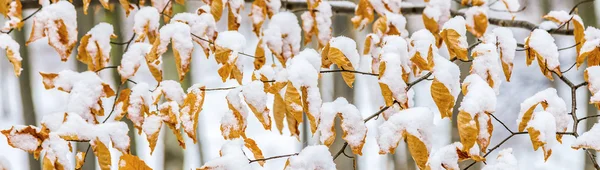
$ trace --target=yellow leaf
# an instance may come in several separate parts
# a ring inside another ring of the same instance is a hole
[[[98,160],[99,165],[101,170],[110,170],[111,162],[111,155],[109,150],[105,144],[103,143],[97,138],[97,139],[92,141],[91,143],[94,153],[96,156]]]
[[[420,170],[421,169],[425,169],[427,161],[429,156],[429,152],[425,144],[418,138],[409,133],[405,132],[404,133],[404,137],[405,135],[407,145],[413,159],[416,163]]]
[[[576,50],[577,54],[581,54],[580,53],[581,48],[585,42],[585,38],[584,29],[585,31],[584,25],[581,21],[580,19],[581,19],[578,15],[574,15],[572,21],[573,21],[574,31],[574,38],[576,43]],[[583,58],[580,58],[581,55],[578,55],[576,62],[578,68],[583,62]]]
[[[119,163],[119,170],[152,170],[145,162],[138,157],[134,155],[127,154],[123,154],[120,158]]]
[[[460,111],[457,117],[458,130],[460,138],[460,140],[463,146],[462,150],[464,151],[468,151],[474,146],[476,141],[477,141],[479,129],[477,125],[475,120],[470,116],[472,115],[468,113],[463,111]]]
[[[547,149],[543,146],[547,143],[545,142],[540,140],[539,138],[541,134],[540,131],[532,127],[529,127],[527,130],[531,139],[534,150],[537,151],[541,146],[544,152],[544,159],[546,162],[548,158],[552,153],[551,147]]]
[[[263,154],[261,150],[253,139],[249,138],[246,138],[244,139],[245,145],[253,154],[254,155],[254,159],[264,159],[264,158]],[[258,163],[262,166],[264,166],[265,161],[258,161]]]
[[[10,6],[10,1],[8,0],[3,0],[1,1],[0,2],[0,14],[3,14],[6,18],[8,15],[6,14],[8,14]]]
[[[416,52],[412,58],[410,59],[418,68],[422,70],[426,70],[430,71],[433,69],[434,65],[433,58],[432,45],[430,45],[427,56],[426,60],[420,55],[423,55],[419,52]]]
[[[532,119],[533,113],[533,112],[539,103],[537,103],[529,108],[523,115],[521,122],[518,126],[518,128],[519,132],[523,132],[527,126],[528,122]]]
[[[387,33],[388,31],[388,29],[387,20],[385,16],[380,16],[373,24],[372,28],[372,32],[377,34],[379,35],[383,35]]]
[[[205,98],[205,85],[197,89],[194,89],[187,94],[182,108],[180,118],[183,122],[182,123],[184,130],[187,133],[188,137],[192,139],[195,143],[197,142],[196,135],[197,128],[198,124],[198,120]],[[189,123],[185,123],[185,121],[189,122],[193,122],[191,127],[189,127]],[[187,109],[187,112],[183,111]]]
[[[304,86],[301,87],[302,100],[303,108],[303,112],[306,113],[308,119],[310,123],[310,127],[311,131],[313,134],[316,132],[317,128],[317,123],[318,125],[317,119],[317,118],[319,118],[314,116],[319,114],[317,113],[311,113],[309,107],[314,103],[310,103],[308,99],[308,88]]]
[[[157,82],[161,82],[162,80],[162,61],[161,56],[157,54],[157,49],[160,44],[160,39],[156,39],[153,44],[153,46],[150,52],[146,57],[145,55],[146,62],[151,73]]]
[[[148,143],[149,141],[149,146],[151,150],[150,154],[152,154],[157,142],[160,131],[162,124],[162,119],[161,117],[157,115],[156,111],[152,111],[149,116],[145,118],[144,123],[145,125],[148,121],[152,121],[152,123],[156,123],[159,125],[153,125],[158,127],[157,129],[153,129],[156,131],[149,131],[144,128],[144,132],[146,135]]]
[[[454,107],[455,101],[448,88],[436,78],[434,78],[433,82],[432,82],[430,91],[433,99],[440,112],[441,117],[442,119],[447,117],[451,119],[452,117],[452,110]]]
[[[328,57],[330,48],[330,44],[328,43],[323,49],[321,52],[322,65],[320,66],[323,68],[328,68],[333,64]]]
[[[243,78],[243,74],[242,70],[240,70],[237,66],[237,64],[229,64],[232,66],[230,78],[232,78],[236,79],[236,80],[241,86]],[[232,62],[233,63],[237,63],[237,58]]]
[[[481,129],[485,127],[485,131],[479,131],[479,135],[477,141],[481,151],[485,153],[487,148],[490,143],[493,129],[493,125],[491,121],[490,115],[486,113],[480,113],[475,116],[476,123],[478,128]]]
[[[327,55],[328,59],[333,63],[337,65],[340,69],[345,70],[354,71],[355,69],[350,61],[342,52],[342,51],[336,48],[332,47],[330,47]],[[354,73],[346,72],[342,72],[342,77],[347,85],[351,88],[353,87],[353,83],[355,79],[355,77]]]
[[[280,133],[281,134],[282,134],[283,126],[284,126],[283,121],[287,112],[286,107],[286,105],[283,98],[282,97],[279,93],[274,93],[274,97],[273,112],[274,119],[276,126]]]
[[[302,112],[303,114],[303,108],[300,94],[290,81],[288,81],[288,82],[285,95],[285,102],[287,106],[286,108],[287,112],[289,112],[298,123],[302,123],[303,119],[302,116],[303,118]]]
[[[457,58],[464,61],[468,60],[467,53],[467,48],[461,47],[460,44],[460,40],[459,40],[461,36],[456,30],[450,29],[445,29],[441,32],[441,36],[447,47],[450,55],[450,59],[453,60],[451,59]]]
[[[215,20],[215,21],[219,21],[221,17],[223,12],[223,8],[224,8],[222,0],[210,0],[210,11]]]
[[[351,22],[352,22],[355,29],[361,30],[369,23],[373,21],[374,17],[373,8],[369,2],[368,0],[359,0],[358,6],[356,8],[355,12],[355,16],[352,17]]]
[[[59,43],[61,44],[55,44],[57,43],[53,41],[49,41],[49,45],[53,47],[57,50],[61,57],[61,61],[66,62],[71,53],[73,49],[72,49],[75,45],[77,40],[73,40],[69,39],[69,34],[67,30],[67,28],[62,19],[58,20],[54,21],[58,28],[56,31],[57,31],[58,39],[60,40]]]
[[[9,129],[4,130],[0,131],[6,138],[8,143],[11,147],[20,149],[27,152],[32,153],[36,159],[38,158],[40,153],[42,150],[42,142],[48,138],[48,134],[42,131],[38,132],[35,127],[30,125],[31,126],[20,127],[22,128],[16,128],[13,126]],[[25,141],[31,144],[38,145],[35,149],[31,147],[27,147],[20,145],[26,142],[21,139],[35,139],[35,141]]]
[[[218,64],[224,64],[228,63],[229,58],[232,52],[232,50],[222,47],[215,45],[215,60],[216,60]]]
[[[176,68],[178,73],[179,79],[179,81],[183,81],[187,72],[189,72],[190,68],[191,61],[192,55],[192,50],[187,50],[186,53],[181,54],[181,53],[176,46],[175,43],[171,43],[175,60],[176,64]],[[185,59],[187,60],[183,62],[185,64],[182,64],[182,57],[181,55],[183,55]]]
[[[431,33],[435,35],[435,34],[439,33],[439,27],[438,23],[433,19],[435,18],[431,18],[426,15],[422,15],[423,22],[426,29],[430,31]]]
[[[259,41],[255,50],[254,62],[254,66],[255,70],[259,70],[265,63],[266,61],[265,52],[263,48],[262,48],[263,43],[262,39],[259,39]],[[256,0],[259,1],[263,1],[261,0]]]
[[[9,61],[13,66],[13,70],[16,76],[20,76],[22,70],[22,66],[21,61],[22,59],[20,55],[15,55],[19,52],[15,50],[17,49],[12,49],[8,47],[7,46],[6,51],[7,57]],[[14,50],[16,51],[13,51]]]
[[[290,135],[296,137],[299,142],[300,140],[299,135],[300,133],[298,129],[299,125],[299,123],[294,116],[290,111],[286,111],[285,114],[286,114],[286,118],[288,126],[288,130],[290,131]]]
[[[83,165],[85,160],[84,161],[86,153],[84,152],[77,152],[76,157],[76,165],[75,169],[79,170],[80,169],[81,169]]]
[[[253,31],[256,35],[260,37],[261,33],[261,28],[264,21],[264,16],[268,15],[267,14],[267,5],[265,1],[266,0],[256,0],[252,3],[251,12],[249,15],[249,17],[252,21],[253,25]],[[258,17],[252,17],[256,15],[258,15]]]
[[[130,12],[135,9],[133,5],[128,2],[130,1],[126,0],[119,0],[119,4],[120,3],[122,8],[125,9],[126,17],[129,16]]]
[[[473,16],[473,18],[474,26],[470,27],[472,26],[467,25],[467,29],[474,35],[477,37],[482,37],[483,35],[486,31],[488,24],[488,20],[486,14],[482,13],[480,13]]]
[[[166,104],[166,107],[160,107],[160,112],[165,124],[172,130],[178,141],[180,146],[184,149],[185,149],[185,143],[182,136],[180,132],[180,127],[179,125],[180,123],[177,115],[180,115],[178,106],[176,102],[172,101],[168,103],[164,103],[163,102],[163,106]],[[173,103],[175,104],[170,104]]]
[[[221,77],[222,81],[222,82],[226,82],[226,80],[230,77],[233,67],[233,66],[227,63],[226,63],[217,70],[220,77]]]
[[[232,10],[231,5],[229,5],[228,12],[228,30],[231,31],[237,31],[240,26],[240,23],[237,22],[238,16],[236,15],[239,15],[239,9],[233,9]],[[219,1],[219,0],[215,0],[217,1]],[[235,10],[235,14],[234,12]]]

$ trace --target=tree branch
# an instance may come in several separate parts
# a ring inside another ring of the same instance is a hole
[[[379,74],[370,73],[366,72],[363,72],[351,70],[323,70],[319,72],[322,73],[328,73],[341,72],[345,72],[356,73],[366,75],[375,76],[379,76]]]
[[[300,153],[294,153],[292,154],[282,155],[265,158],[252,160],[249,160],[249,164],[250,163],[261,161],[266,161],[268,160],[282,158],[289,157],[298,155]]]

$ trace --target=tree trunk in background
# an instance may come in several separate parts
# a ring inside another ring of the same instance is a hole
[[[354,34],[353,27],[350,22],[350,17],[346,15],[335,15],[332,17],[333,25],[332,23],[333,31],[333,37],[344,36],[354,39]],[[348,87],[344,81],[340,73],[334,73],[333,80],[333,100],[339,97],[343,97],[347,99],[349,103],[354,103],[354,90]],[[330,151],[335,154],[341,149],[345,142],[341,137],[343,133],[340,127],[341,124],[338,118],[335,121],[336,138],[334,143],[330,147]],[[353,159],[346,157],[342,154],[334,161],[338,169],[353,169]],[[348,155],[352,156],[356,156],[352,152],[349,146],[348,146],[345,151]],[[338,69],[337,65],[330,68]]]
[[[21,55],[22,59],[22,66],[23,70],[19,78],[20,91],[22,106],[22,113],[25,126],[26,125],[37,125],[37,121],[36,116],[32,95],[32,91],[31,78],[32,74],[36,75],[38,73],[31,73],[30,68],[30,62],[28,54],[28,50],[27,46],[21,46],[19,51]],[[34,158],[32,154],[28,154],[29,166],[30,170],[41,170],[40,162]],[[19,31],[15,30],[14,37],[18,44],[25,44],[26,40],[26,34],[23,30]]]
[[[84,15],[82,8],[77,8],[77,13],[78,41],[95,25],[94,14],[94,5],[92,8],[88,9],[88,15]],[[82,142],[78,142],[76,145],[76,152],[85,152],[89,150],[86,155],[82,169],[87,169],[91,170],[96,168],[96,158],[91,148],[89,143]],[[88,66],[77,59],[76,64],[77,72],[84,72],[88,70]],[[77,46],[76,46],[73,53],[71,57],[75,60],[78,53]]]

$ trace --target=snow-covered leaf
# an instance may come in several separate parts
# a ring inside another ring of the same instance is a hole
[[[159,24],[160,16],[159,12],[156,8],[150,7],[141,7],[136,13],[134,17],[133,27],[133,31],[137,36],[136,42],[143,42],[147,36],[150,43],[155,42],[155,38],[158,36],[159,30]]]
[[[514,59],[516,51],[517,43],[515,39],[511,30],[507,28],[502,27],[498,27],[498,28],[493,29],[493,33],[495,36],[497,41],[496,44],[497,49],[500,55],[500,60],[502,64],[503,71],[507,82],[509,82],[512,74],[513,64]]]
[[[13,69],[14,73],[16,76],[20,76],[22,69],[22,65],[21,63],[22,59],[20,53],[20,45],[7,34],[0,34],[0,48],[5,49],[6,56],[11,64],[13,65]]]
[[[324,47],[323,46],[328,43],[331,38],[332,34],[332,27],[331,29],[332,22],[331,17],[332,19],[332,12],[331,5],[326,1],[316,1],[316,4],[310,4],[314,6],[313,8],[309,6],[309,10],[305,12],[301,15],[302,21],[302,28],[305,34],[304,45],[310,43],[313,35],[316,35],[320,47]]]
[[[226,97],[228,105],[229,110],[226,111],[223,115],[220,128],[222,133],[222,136],[226,139],[232,139],[241,137],[245,137],[245,131],[247,124],[247,118],[249,111],[242,102],[240,95],[242,88],[238,87],[229,91]]]
[[[120,157],[119,162],[119,169],[122,170],[151,170],[151,169],[143,160],[138,157],[134,155],[128,154],[124,154]]]
[[[571,146],[574,149],[582,149],[580,148],[588,149],[592,149],[597,151],[600,150],[600,141],[599,143],[600,137],[599,138],[600,132],[600,125],[597,124],[599,123],[595,123],[591,129],[584,133],[579,136]]]
[[[340,36],[332,39],[330,41],[326,48],[321,54],[327,54],[323,56],[323,60],[326,60],[332,63],[337,65],[341,70],[345,70],[354,71],[359,67],[360,56],[356,48],[357,47],[355,41],[347,37]],[[342,72],[342,76],[346,84],[351,88],[353,87],[353,83],[355,79],[354,73],[346,72]],[[322,67],[325,68],[329,67],[329,65],[323,64],[327,62],[322,62]]]
[[[215,54],[215,59],[221,66],[218,71],[218,72],[224,83],[228,79],[236,79],[239,84],[242,84],[243,72],[243,65],[241,61],[242,60],[238,60],[238,53],[241,52],[246,44],[246,40],[242,34],[236,31],[226,31],[220,33],[215,42],[216,49]]]
[[[541,104],[544,110],[552,114],[555,120],[556,132],[565,132],[570,121],[572,120],[568,114],[568,112],[565,101],[557,95],[557,90],[553,88],[548,88],[548,89],[541,91],[530,97],[521,103],[521,107],[517,121],[518,126],[518,130],[521,132],[525,130],[530,121],[535,117],[534,112],[536,107]],[[560,143],[561,141],[562,135],[558,134],[557,133],[556,138]]]
[[[585,31],[584,33],[585,35],[583,40],[578,43],[583,44],[583,45],[579,51],[579,54],[577,58],[577,64],[578,68],[584,61],[587,57],[588,64],[587,62],[588,67],[600,65],[600,30],[596,28],[592,27],[588,27]]]
[[[518,169],[517,159],[516,158],[512,153],[512,148],[507,148],[500,151],[499,152],[495,163],[484,166],[482,170],[501,170],[514,169]]]
[[[525,39],[526,59],[526,64],[530,65],[536,58],[543,76],[544,74],[548,79],[553,80],[551,71],[556,73],[557,75],[561,76],[560,63],[558,57],[559,57],[558,48],[554,42],[554,38],[546,31],[541,29],[536,29]]]
[[[95,26],[86,34],[82,38],[79,45],[77,59],[84,63],[88,66],[88,70],[93,71],[97,71],[104,68],[108,64],[110,57],[111,46],[110,41],[111,38],[118,38],[113,32],[113,26],[105,22],[101,22]]]
[[[123,55],[121,60],[120,65],[118,68],[118,72],[121,77],[121,83],[125,83],[127,79],[128,79],[134,76],[141,65],[141,64],[145,64],[146,58],[150,52],[152,45],[145,43],[133,43],[130,47]]]
[[[545,162],[552,153],[552,149],[556,142],[556,138],[554,137],[556,132],[556,125],[554,117],[551,113],[544,111],[540,111],[533,114],[534,115],[532,119],[528,124],[526,128],[530,136],[531,141],[534,149],[536,152],[541,146],[544,153]]]
[[[437,54],[437,47],[435,46],[436,38],[429,31],[425,29],[420,30],[415,32],[411,35],[410,43],[411,47],[409,51],[410,60],[414,63],[413,73],[420,74],[421,71],[426,70],[430,71],[434,66],[433,57],[435,52]]]
[[[456,16],[445,23],[441,32],[440,35],[447,47],[450,55],[450,59],[457,58],[461,60],[468,60],[467,53],[467,49],[468,45],[466,35],[465,19],[461,16]]]
[[[269,115],[270,110],[268,109],[266,104],[267,100],[267,94],[264,88],[264,83],[260,81],[255,81],[243,86],[242,92],[245,101],[258,120],[261,122],[265,130],[271,130],[271,119]]]
[[[293,13],[287,12],[280,12],[272,16],[267,29],[264,30],[263,40],[274,55],[285,68],[287,60],[295,56],[300,52],[301,34],[301,28],[296,17]]]
[[[359,2],[355,9],[355,14],[352,18],[351,20],[353,24],[355,29],[362,30],[366,25],[374,20],[374,17],[373,8],[369,2],[369,0],[359,0]]]
[[[364,123],[359,111],[354,105],[348,103],[346,99],[342,97],[338,97],[335,101],[326,103],[323,104],[320,111],[321,113],[319,120],[318,130],[321,134],[320,141],[327,146],[329,146],[334,143],[335,137],[335,130],[334,126],[335,122],[335,117],[339,116],[341,120],[341,125],[343,133],[342,137],[348,144],[351,148],[354,154],[362,155],[362,149],[365,142],[366,135],[367,131],[367,127]]]
[[[475,74],[471,74],[464,79],[462,86],[464,97],[459,110],[457,121],[459,134],[463,148],[460,149],[464,152],[471,152],[474,147],[484,152],[489,144],[491,138],[493,127],[491,123],[490,114],[494,114],[496,107],[496,95],[493,89],[479,76]],[[475,144],[479,146],[477,148]]]
[[[467,28],[471,33],[477,37],[482,37],[486,31],[488,26],[487,7],[477,6],[472,6],[467,9],[465,13],[466,19],[466,24]],[[484,1],[482,0],[473,0],[476,1]]]
[[[199,116],[203,106],[205,98],[205,86],[199,84],[195,84],[187,90],[187,94],[184,100],[184,103],[180,110],[181,114],[180,115],[180,120],[184,130],[187,134],[189,138],[191,138],[196,144],[197,140],[196,135],[197,131],[198,123]]]
[[[77,42],[77,21],[76,16],[77,16],[75,8],[70,2],[64,1],[59,1],[45,7],[38,13],[34,16],[32,30],[28,40],[26,44],[33,42],[45,37],[48,37],[48,44],[54,48],[58,52],[61,57],[61,61],[66,62]]]
[[[433,69],[433,73],[434,79],[431,85],[430,92],[431,90],[431,95],[440,113],[442,119],[447,117],[452,119],[453,110],[456,100],[460,91],[460,71],[458,66],[452,62],[442,57],[438,56],[434,58],[435,65]]]
[[[247,169],[251,169],[248,159],[242,149],[244,145],[244,140],[240,139],[235,139],[226,142],[221,148],[220,153],[220,157],[214,159],[209,161],[197,170],[228,170]]]

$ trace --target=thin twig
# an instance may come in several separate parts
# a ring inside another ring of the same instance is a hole
[[[265,158],[252,160],[249,160],[249,164],[250,163],[261,161],[264,161],[274,159],[289,157],[298,155],[300,153],[294,153],[292,154],[282,155]]]
[[[320,71],[320,73],[326,73],[341,72],[348,72],[361,74],[366,75],[375,76],[379,76],[379,74],[370,73],[366,72],[363,72],[351,70],[322,70],[324,71]]]
[[[20,21],[22,22],[20,23],[23,23],[31,18],[36,14],[42,10],[42,7],[39,7],[38,9],[31,14],[26,17]],[[10,34],[14,29],[15,28],[11,28],[10,30],[6,32],[0,31],[0,33]]]

